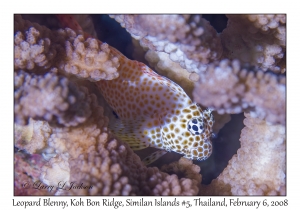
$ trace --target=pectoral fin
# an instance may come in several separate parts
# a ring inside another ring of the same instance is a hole
[[[167,153],[167,151],[161,150],[157,150],[159,151],[154,152],[142,160],[142,162],[146,165],[148,165],[152,163]]]
[[[138,132],[139,126],[139,122],[138,122],[131,120],[122,120],[118,119],[114,121],[114,122],[110,127],[111,131],[119,138],[123,141],[124,141],[134,150],[140,150],[148,147],[150,145],[140,139]]]

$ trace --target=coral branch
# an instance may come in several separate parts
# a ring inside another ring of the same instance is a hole
[[[96,35],[94,26],[98,23],[88,15],[74,15],[84,32],[62,27],[55,15],[15,15],[14,28],[14,49],[15,149],[15,195],[256,195],[286,195],[285,149],[286,75],[286,15],[228,15],[228,25],[220,34],[200,15],[115,15],[111,16],[125,28],[140,46],[133,46],[140,57],[145,55],[146,60],[162,75],[181,86],[187,94],[202,106],[213,108],[220,114],[215,120],[213,145],[232,142],[232,136],[240,136],[241,147],[228,163],[219,163],[214,153],[224,149],[216,149],[208,160],[201,163],[184,159],[169,152],[163,163],[153,162],[157,166],[167,163],[163,167],[146,167],[140,159],[126,143],[115,137],[108,127],[118,117],[103,99],[94,82],[102,80],[113,80],[120,76],[118,71],[124,63],[124,55],[106,43],[91,37]],[[82,189],[44,191],[21,188],[24,182],[39,182],[45,185],[56,185],[61,181],[66,182],[66,187],[70,187],[72,182],[93,187]],[[223,125],[230,119],[229,114],[237,114],[245,112],[244,125],[232,125],[230,129]],[[214,179],[210,185],[204,185],[206,165],[212,168],[224,167],[218,171],[213,171]],[[126,98],[121,91],[120,107],[124,106]],[[101,36],[106,30],[102,29],[96,32]],[[245,126],[241,132],[235,128]],[[117,42],[123,42],[123,37],[119,37]],[[233,155],[225,152],[228,159]]]
[[[285,114],[286,110],[285,99],[285,95],[286,89],[284,76],[277,76],[271,73],[264,73],[260,70],[252,70],[248,67],[242,67],[238,60],[231,61],[227,60],[223,60],[220,62],[216,62],[208,65],[208,68],[205,73],[201,74],[199,80],[196,84],[193,94],[194,100],[208,107],[212,107],[217,110],[220,114],[227,113],[233,114],[234,113],[240,113],[243,111],[255,110],[256,115],[261,118],[273,123],[278,123],[285,124]]]
[[[285,127],[281,125],[271,125],[267,122],[251,116],[250,114],[246,114],[246,118],[243,123],[247,126],[242,131],[240,140],[241,142],[241,147],[229,162],[229,164],[216,180],[213,180],[212,184],[208,187],[200,188],[200,194],[205,194],[209,195],[213,194],[218,195],[286,195],[285,183],[286,165],[285,160],[286,156],[285,147]]]
[[[98,81],[102,79],[110,80],[118,77],[117,69],[119,65],[118,58],[112,54],[105,43],[100,43],[92,38],[84,38],[84,36],[80,34],[79,35],[69,28],[52,31],[47,28],[22,19],[16,15],[15,22],[15,69],[39,70],[42,69],[47,71],[51,67],[55,67],[64,73],[72,74],[81,78],[86,78],[92,81]]]
[[[246,62],[259,67],[265,71],[269,69],[277,73],[281,73],[285,72],[285,65],[279,64],[279,63],[285,54],[286,42],[286,15],[274,15],[270,14],[268,15],[228,15],[228,25],[221,35],[222,43],[224,47],[224,52],[223,56],[232,59],[239,59],[243,62]]]
[[[140,40],[140,44],[144,47],[152,50],[169,53],[171,60],[172,60],[178,63],[184,68],[191,72],[195,71],[198,72],[200,67],[203,65],[218,59],[222,53],[221,41],[216,31],[209,23],[209,22],[197,15],[192,16],[188,15],[112,15],[111,17],[115,18],[134,38]]]
[[[78,88],[75,83],[68,80],[67,78],[50,73],[40,76],[32,75],[23,71],[15,72],[15,121],[19,124],[26,124],[30,117],[36,119],[43,119],[51,123],[67,126],[75,126],[83,122],[91,115],[90,106],[90,98],[88,97],[86,88]]]

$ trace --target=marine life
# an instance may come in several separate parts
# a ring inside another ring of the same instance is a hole
[[[113,80],[102,80],[96,83],[104,97],[108,103],[118,115],[120,119],[111,122],[110,127],[114,134],[124,141],[128,143],[133,150],[138,150],[143,149],[149,146],[168,151],[173,151],[182,154],[188,159],[203,160],[207,159],[212,153],[212,144],[210,140],[214,120],[210,109],[202,110],[200,106],[192,101],[180,86],[168,79],[159,75],[143,63],[128,59],[117,50],[107,44],[107,48],[119,59],[120,65],[118,69],[119,77]],[[81,30],[75,19],[66,15],[58,15],[59,18],[63,24],[77,31]],[[158,151],[145,159],[144,162],[148,164],[157,159],[166,152]]]
[[[14,119],[15,123],[14,150],[14,195],[93,195],[130,195],[139,196],[186,195],[190,196],[221,195],[286,195],[286,81],[286,23],[286,14],[201,15],[120,15],[114,15],[114,19],[110,19],[108,15],[74,15],[83,30],[94,37],[99,37],[122,52],[128,49],[127,53],[142,63],[145,58],[149,63],[144,62],[157,73],[168,78],[183,88],[190,98],[204,107],[214,108],[214,130],[219,127],[218,137],[213,142],[214,151],[210,158],[202,162],[184,158],[178,159],[178,153],[169,153],[149,167],[145,166],[139,158],[150,151],[157,150],[159,154],[166,151],[150,148],[134,152],[125,141],[115,136],[108,127],[111,120],[115,118],[108,104],[104,103],[95,81],[118,79],[120,62],[113,62],[116,57],[103,50],[101,45],[109,47],[93,38],[85,38],[82,33],[61,26],[54,15],[14,14]],[[45,190],[25,189],[23,184],[39,182],[44,185],[55,184],[62,180],[92,185],[93,189],[54,190],[50,192]],[[258,70],[266,65],[270,66],[270,71]],[[227,114],[221,113],[233,113],[228,123]],[[219,49],[223,50],[222,56],[218,57]],[[200,68],[202,64],[208,67],[204,70]],[[109,62],[116,71],[110,70]],[[99,77],[99,72],[107,75]],[[251,66],[245,64],[245,60],[249,62]],[[107,60],[100,60],[107,55]],[[188,86],[191,82],[196,86]],[[219,28],[221,21],[224,25]],[[277,74],[270,75],[271,71]]]
[[[203,111],[198,104],[192,102],[180,86],[168,79],[157,74],[144,64],[127,59],[123,60],[120,65],[118,78],[110,81],[102,81],[96,82],[106,100],[119,116],[121,120],[116,120],[111,127],[112,131],[123,140],[127,142],[132,148],[136,150],[145,148],[149,146],[168,151],[173,151],[185,155],[185,157],[191,159],[204,160],[208,158],[212,151],[212,145],[210,139],[213,123],[213,117],[209,109]],[[159,156],[151,155],[146,162],[154,160]]]

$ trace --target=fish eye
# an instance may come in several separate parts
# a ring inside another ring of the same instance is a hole
[[[206,127],[205,123],[201,117],[196,117],[198,118],[193,118],[187,123],[188,131],[194,135],[199,135],[204,132],[204,131]]]

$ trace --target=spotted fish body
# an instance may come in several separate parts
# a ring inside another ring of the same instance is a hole
[[[168,79],[157,74],[144,64],[134,61],[128,59],[124,59],[118,70],[119,74],[118,78],[111,81],[101,81],[97,83],[100,90],[106,100],[120,118],[121,120],[114,124],[112,127],[113,132],[123,140],[129,143],[133,149],[142,149],[149,146],[168,151],[173,151],[185,155],[186,158],[200,160],[205,160],[211,155],[212,149],[210,138],[212,131],[213,121],[213,117],[210,110],[203,111],[197,104],[193,103],[188,96],[180,86]]]
[[[173,151],[184,155],[186,158],[198,160],[205,160],[212,154],[212,144],[210,140],[214,120],[210,109],[202,110],[199,105],[195,104],[191,100],[181,87],[167,78],[159,75],[142,63],[128,59],[113,47],[109,47],[112,53],[119,58],[120,65],[118,69],[119,77],[111,81],[102,80],[96,83],[105,99],[117,114],[120,119],[113,122],[110,127],[114,134],[129,144],[133,150],[137,150],[145,148],[149,146],[168,151]],[[154,155],[150,156],[145,162],[151,162],[166,152],[159,151]]]

